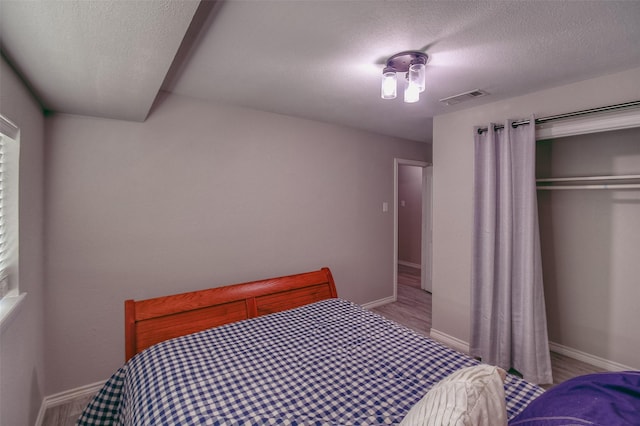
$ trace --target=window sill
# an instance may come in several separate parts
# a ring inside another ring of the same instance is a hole
[[[21,306],[26,296],[26,293],[24,293],[14,296],[7,296],[0,300],[0,333],[4,331],[9,324],[11,320],[19,310],[19,306]]]

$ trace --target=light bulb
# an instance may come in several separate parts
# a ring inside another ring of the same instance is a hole
[[[391,71],[383,72],[381,91],[381,95],[382,99],[392,99],[396,98],[397,94],[397,80],[396,73]]]
[[[418,86],[414,84],[409,81],[405,89],[404,94],[404,102],[407,103],[414,103],[418,101],[419,99],[419,95],[420,91]]]
[[[419,88],[419,92],[423,92],[425,89],[425,68],[426,68],[424,64],[412,64],[409,69],[409,82],[415,85]]]

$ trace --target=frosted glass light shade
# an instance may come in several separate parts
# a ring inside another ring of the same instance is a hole
[[[423,92],[425,89],[425,80],[426,82],[425,70],[426,68],[424,64],[414,64],[409,67],[409,80],[410,84],[414,84],[419,88],[419,92]]]
[[[407,103],[414,103],[418,101],[419,99],[419,95],[420,91],[418,86],[414,84],[409,81],[404,92],[404,102]]]
[[[382,99],[395,99],[397,95],[397,80],[396,73],[391,71],[383,73],[381,89],[381,95]]]

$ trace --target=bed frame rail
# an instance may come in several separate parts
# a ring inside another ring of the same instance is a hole
[[[139,352],[159,342],[225,324],[298,307],[307,304],[330,298],[338,297],[331,271],[326,267],[316,271],[202,290],[137,301],[125,300],[125,357],[127,361]]]

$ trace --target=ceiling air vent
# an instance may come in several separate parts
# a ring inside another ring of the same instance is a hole
[[[488,95],[489,93],[485,91],[479,89],[475,89],[470,91],[462,93],[441,99],[439,100],[447,105],[454,105],[466,101],[480,97]]]

